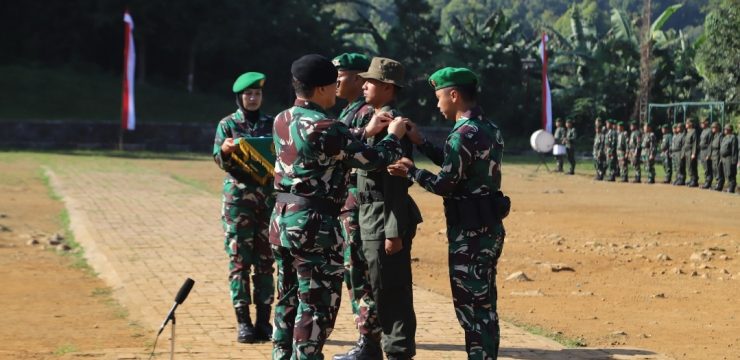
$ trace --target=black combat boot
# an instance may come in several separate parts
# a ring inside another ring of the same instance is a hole
[[[270,341],[273,329],[270,321],[271,309],[271,305],[267,304],[256,304],[256,315],[255,332],[254,339],[258,341]]]
[[[401,353],[396,353],[390,354],[392,353],[388,353],[387,352],[386,357],[388,360],[412,360],[412,358],[405,354]]]
[[[255,340],[255,330],[250,317],[249,309],[249,305],[243,305],[235,308],[237,320],[237,341],[241,343],[253,343]]]
[[[355,359],[355,355],[360,352],[366,341],[366,337],[362,335],[361,334],[355,346],[346,353],[334,355],[332,359],[335,360],[346,360]]]
[[[348,353],[334,356],[332,360],[383,360],[383,354],[379,340],[375,340],[363,335],[362,334],[355,348],[351,349]]]
[[[700,187],[703,189],[710,189],[711,187],[711,183],[706,182]]]

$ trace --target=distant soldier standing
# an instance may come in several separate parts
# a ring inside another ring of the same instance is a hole
[[[221,120],[217,128],[213,151],[214,160],[227,174],[223,183],[223,198],[222,221],[225,237],[225,249],[229,257],[229,270],[230,292],[237,319],[237,341],[243,343],[269,340],[272,333],[270,322],[271,305],[274,299],[273,265],[274,261],[268,238],[268,223],[274,200],[272,183],[261,185],[244,169],[231,159],[231,155],[238,146],[235,140],[250,137],[271,136],[273,122],[273,118],[261,113],[262,89],[265,79],[264,73],[248,72],[239,76],[231,88],[236,95],[237,111]],[[256,306],[256,324],[252,323],[249,307],[253,302]],[[252,276],[253,296],[250,296],[250,273],[253,267],[254,271]]]
[[[660,145],[660,151],[662,159],[662,162],[665,174],[664,184],[670,184],[672,179],[673,167],[672,161],[671,146],[673,136],[671,130],[670,124],[664,124],[661,128],[662,133],[662,137]]]
[[[709,157],[712,164],[713,169],[715,169],[714,174],[714,179],[716,180],[716,184],[713,190],[721,191],[724,185],[724,171],[722,167],[721,160],[720,152],[722,137],[723,137],[722,130],[720,130],[720,126],[719,122],[715,121],[711,124],[712,137],[712,141],[710,145],[710,153]]]
[[[707,118],[703,118],[701,124],[702,132],[701,130],[699,145],[700,153],[700,159],[704,173],[705,181],[701,188],[707,189],[711,188],[712,182],[714,176],[715,168],[713,168],[710,156],[710,150],[713,134],[709,126],[709,122]]]
[[[629,133],[625,129],[624,122],[621,121],[617,123],[617,146],[616,144],[617,160],[619,165],[619,169],[621,177],[621,182],[628,182],[628,174],[629,160],[628,153]]]
[[[639,128],[639,125],[637,121],[633,120],[630,124],[630,133],[628,145],[628,153],[629,161],[633,168],[635,173],[633,183],[641,183],[642,147],[642,134]]]
[[[446,119],[455,120],[455,124],[445,143],[444,150],[435,147],[422,140],[415,127],[409,132],[412,141],[420,145],[441,168],[437,175],[416,167],[409,159],[402,159],[399,167],[406,171],[409,177],[427,190],[443,197],[449,246],[449,267],[453,301],[457,318],[465,333],[466,351],[470,360],[497,359],[500,338],[496,299],[496,266],[503,247],[505,234],[502,218],[508,210],[505,206],[497,206],[504,198],[499,191],[501,184],[501,165],[504,143],[499,129],[495,124],[483,117],[482,111],[477,105],[477,76],[467,68],[447,68],[439,69],[429,78],[438,99],[438,107]]]
[[[555,122],[556,129],[553,135],[556,145],[565,145],[566,137],[566,130],[563,126],[562,118],[557,118]],[[556,160],[557,164],[557,172],[563,172],[564,155],[555,155]]]
[[[576,130],[574,126],[574,121],[571,119],[566,119],[566,127],[565,142],[567,158],[569,163],[570,167],[568,174],[573,176],[575,168],[575,141],[577,138],[577,134]]]
[[[594,123],[594,127],[595,131],[594,136],[593,152],[592,154],[594,161],[594,166],[596,174],[594,179],[601,181],[604,177],[604,173],[606,169],[606,159],[605,138],[604,129],[602,128],[601,119],[597,118]]]
[[[612,119],[608,119],[606,125],[607,131],[605,135],[605,148],[607,159],[608,176],[607,180],[613,182],[618,174],[619,176],[619,171],[617,155],[617,147],[618,133],[616,129],[616,121]]]
[[[399,139],[405,135],[405,123],[401,120],[373,118],[379,123],[390,123],[387,136],[371,148],[358,141],[344,124],[329,117],[326,113],[336,102],[337,71],[332,62],[323,56],[313,54],[304,56],[293,62],[291,70],[296,98],[294,106],[282,112],[275,118],[273,136],[276,153],[275,178],[276,202],[270,223],[270,241],[278,270],[278,299],[275,309],[273,340],[273,360],[323,359],[323,346],[333,329],[339,304],[343,273],[342,239],[338,216],[346,197],[350,167],[372,169],[384,166],[399,159],[401,154]],[[378,132],[375,121],[365,127],[365,133],[372,135]]]
[[[721,165],[722,166],[724,175],[727,179],[728,188],[724,191],[731,193],[734,193],[736,188],[736,176],[738,161],[738,140],[733,132],[733,128],[731,124],[726,124],[724,127],[724,134],[722,138],[720,147]]]
[[[674,157],[673,160],[674,171],[676,178],[673,184],[680,186],[685,185],[686,167],[686,163],[683,150],[684,139],[685,135],[683,131],[683,123],[678,123],[674,125],[674,135],[672,140],[671,151]]]
[[[688,182],[686,185],[690,187],[698,187],[698,171],[699,149],[699,137],[694,127],[693,119],[689,118],[686,122],[686,134],[683,143],[683,155],[685,159],[689,178]]]
[[[646,123],[644,126],[644,132],[642,135],[641,151],[642,158],[648,177],[648,184],[655,184],[655,160],[658,150],[657,138],[650,123]]]

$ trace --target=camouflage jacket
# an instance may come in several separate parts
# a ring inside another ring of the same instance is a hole
[[[618,133],[616,149],[618,154],[624,155],[627,153],[628,147],[629,138],[629,134],[627,131],[623,131]]]
[[[605,156],[606,153],[605,148],[605,135],[604,133],[600,131],[595,133],[594,138],[593,148],[593,152],[592,154],[594,158],[599,158]]]
[[[670,133],[663,134],[660,145],[660,153],[661,153],[663,157],[670,156],[671,154],[671,145],[673,137],[673,135],[669,132]]]
[[[698,157],[698,150],[699,142],[698,135],[695,129],[687,130],[683,143],[682,150],[685,157],[689,158],[693,155]]]
[[[642,140],[642,132],[638,130],[630,132],[628,144],[629,156],[634,159],[640,158],[641,154]]]
[[[271,204],[273,190],[270,184],[263,186],[259,185],[253,178],[231,159],[231,155],[225,156],[221,151],[221,146],[226,138],[236,138],[271,136],[273,121],[272,117],[256,112],[250,112],[246,114],[240,109],[232,114],[222,119],[217,126],[212,156],[217,165],[227,173],[223,183],[224,202],[241,206],[267,209]]]
[[[699,146],[700,151],[702,152],[706,152],[708,151],[712,141],[713,135],[711,131],[711,128],[707,127],[708,128],[703,129],[700,135]]]
[[[651,132],[642,135],[641,147],[641,151],[642,157],[646,160],[655,159],[657,155],[658,151],[657,137],[656,137],[655,133]]]
[[[557,127],[553,135],[555,140],[555,144],[561,145],[565,145],[566,143],[566,129],[563,127]]]
[[[608,129],[605,135],[605,148],[608,156],[612,156],[612,157],[616,155],[617,147],[618,134],[617,130],[613,129]]]
[[[504,141],[500,131],[496,125],[484,118],[480,108],[473,108],[457,121],[446,140],[443,152],[428,144],[419,149],[442,168],[437,175],[426,170],[414,168],[410,169],[409,176],[428,191],[447,198],[460,199],[489,195],[499,190],[501,185],[501,165],[504,146]],[[438,163],[440,159],[440,153],[443,153],[443,160]]]
[[[396,137],[390,134],[371,148],[356,139],[345,125],[332,119],[317,105],[301,99],[296,99],[294,106],[280,113],[275,120],[273,130],[273,139],[277,157],[275,165],[275,190],[282,193],[288,193],[331,204],[338,210],[345,200],[349,173],[349,169],[354,167],[369,170],[388,165],[401,157],[400,143]],[[324,248],[338,245],[342,241],[336,214],[329,214],[307,205],[277,201],[275,205],[270,227],[270,242],[275,245],[286,247]]]
[[[363,119],[367,117],[368,121],[372,117],[373,109],[365,101],[363,97],[360,97],[359,99],[347,105],[340,113],[338,120],[343,123],[349,128],[351,133],[358,139],[364,139],[364,126],[367,124],[362,124]]]

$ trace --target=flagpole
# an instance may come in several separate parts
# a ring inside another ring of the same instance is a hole
[[[127,120],[127,113],[126,111],[127,103],[126,99],[128,91],[128,83],[127,79],[128,75],[128,62],[129,30],[129,24],[125,20],[125,15],[129,13],[127,8],[124,14],[124,45],[122,67],[122,91],[121,114],[121,126],[119,127],[118,148],[119,152],[123,150],[123,141]]]
[[[118,146],[119,150],[123,150],[123,141],[125,131],[135,129],[135,118],[134,95],[133,89],[134,85],[135,57],[135,52],[133,40],[133,21],[127,9],[124,14],[124,40],[123,63],[122,98],[121,113],[121,127],[119,133],[119,142]]]

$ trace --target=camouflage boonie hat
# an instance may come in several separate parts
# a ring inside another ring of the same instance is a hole
[[[726,124],[724,127],[725,130],[729,130],[732,131],[733,129],[733,128],[732,124]]]
[[[714,128],[715,128],[719,129],[720,127],[720,126],[719,122],[715,121],[711,123],[711,127]]]
[[[392,84],[399,87],[403,87],[405,71],[403,65],[399,62],[388,58],[378,57],[374,57],[371,62],[366,72],[360,73],[357,75],[365,79],[374,79],[386,83]]]

